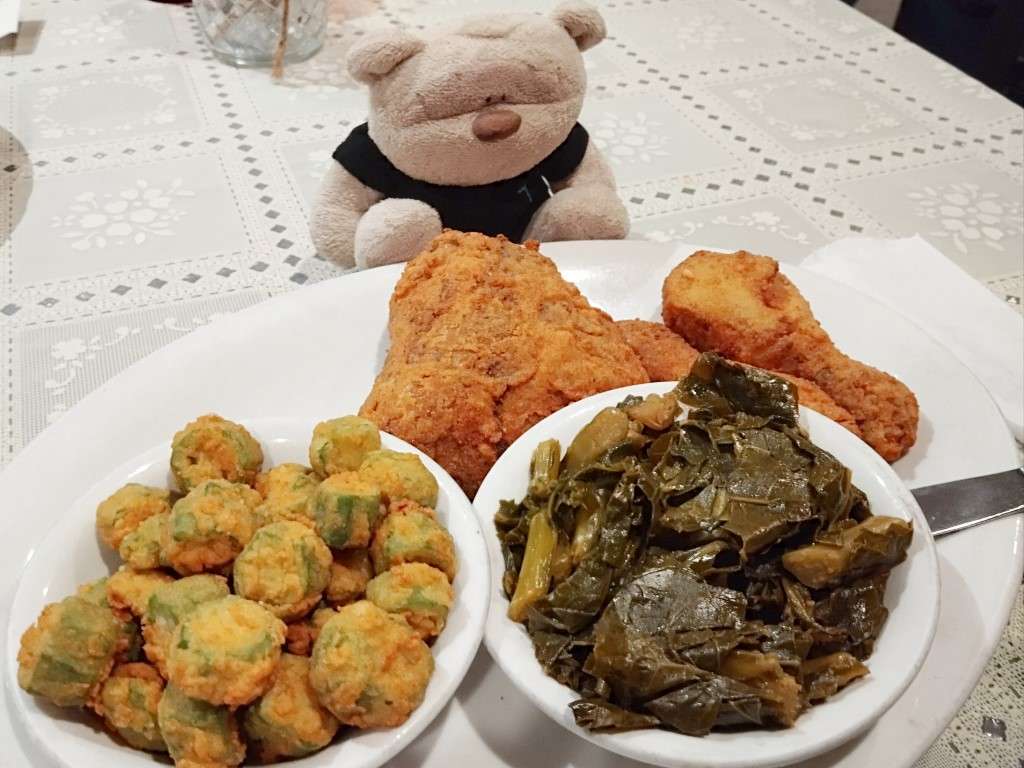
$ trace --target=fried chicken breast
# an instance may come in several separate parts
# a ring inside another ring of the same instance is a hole
[[[638,355],[651,381],[668,381],[680,379],[687,375],[700,353],[684,339],[663,324],[640,320],[624,320],[616,322],[627,342]],[[860,429],[850,412],[840,406],[823,390],[813,382],[798,376],[772,371],[772,373],[788,380],[797,387],[799,403],[826,416],[860,437]]]
[[[445,232],[407,265],[391,298],[389,328],[391,346],[382,370],[359,413],[383,429],[417,446],[438,461],[471,496],[501,452],[530,426],[565,405],[598,392],[649,380],[643,365],[608,315],[588,304],[577,288],[564,280],[551,260],[538,253],[534,244],[524,247],[475,233]]]
[[[815,319],[806,300],[778,268],[775,260],[741,251],[732,254],[698,251],[679,264],[663,283],[663,317],[665,324],[700,351],[712,350],[737,361],[806,378],[821,387],[836,403],[852,414],[866,442],[888,461],[894,461],[904,455],[916,441],[919,408],[914,394],[895,377],[857,361],[840,352]]]

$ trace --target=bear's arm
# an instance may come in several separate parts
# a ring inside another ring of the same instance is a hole
[[[545,241],[598,239],[623,239],[629,231],[628,213],[617,194],[615,180],[610,167],[597,147],[590,142],[579,165],[569,177],[552,185],[553,194],[539,209],[528,226],[524,238]]]
[[[375,203],[382,199],[383,195],[362,183],[335,161],[331,161],[327,170],[311,215],[310,227],[312,239],[320,255],[344,267],[355,266],[354,244],[357,225],[364,213]]]
[[[551,188],[555,192],[571,187],[590,186],[597,186],[615,190],[616,185],[613,173],[608,163],[598,148],[590,141],[581,161],[571,175],[562,180],[552,184]]]

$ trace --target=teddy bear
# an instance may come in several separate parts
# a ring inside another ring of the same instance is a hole
[[[342,266],[366,268],[409,260],[445,228],[505,236],[514,242],[625,238],[629,221],[608,163],[578,121],[587,84],[582,53],[606,37],[605,23],[596,8],[578,0],[557,5],[550,15],[511,13],[471,17],[424,37],[400,29],[369,35],[350,50],[346,63],[353,78],[369,87],[369,117],[336,148],[311,215],[311,235],[320,255]]]

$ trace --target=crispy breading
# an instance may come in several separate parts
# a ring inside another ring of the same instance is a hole
[[[698,251],[679,264],[663,282],[663,317],[665,324],[700,351],[712,350],[737,361],[805,378],[819,385],[834,401],[852,414],[865,440],[885,459],[892,462],[904,455],[916,441],[918,406],[914,393],[892,376],[850,358],[839,351],[815,319],[808,304],[793,284],[781,273],[775,260],[741,251],[732,254]]]
[[[574,286],[564,280],[553,263],[537,252],[535,243],[524,247],[479,234],[446,231],[407,265],[391,297],[389,326],[391,345],[385,364],[359,414],[386,431],[405,439],[436,459],[471,496],[502,451],[535,422],[566,405],[594,393],[649,380],[641,363],[606,313],[592,307]]]
[[[863,438],[862,432],[856,420],[849,410],[840,405],[824,390],[814,382],[802,377],[776,371],[770,371],[774,374],[786,379],[796,386],[798,393],[798,402],[802,405],[823,415],[836,422],[857,436]]]
[[[652,381],[674,381],[686,376],[700,353],[683,338],[661,323],[639,320],[616,321],[627,342],[639,356]],[[799,403],[835,421],[859,437],[862,433],[850,412],[840,406],[823,390],[813,382],[798,376],[772,371],[772,373],[786,379],[797,387]]]
[[[622,333],[626,341],[640,359],[651,381],[677,381],[687,375],[700,353],[689,344],[683,338],[661,323],[635,319],[633,320],[617,320],[616,324]]]

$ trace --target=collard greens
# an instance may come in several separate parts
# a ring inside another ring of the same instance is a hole
[[[503,502],[495,518],[505,557],[504,589],[510,599],[510,617],[525,624],[545,672],[580,694],[571,707],[579,726],[607,732],[659,727],[699,736],[717,727],[789,727],[806,707],[822,701],[867,672],[864,663],[888,614],[883,601],[888,572],[905,558],[913,530],[908,522],[871,515],[865,495],[852,485],[850,470],[811,442],[798,425],[795,388],[780,378],[705,353],[672,393],[631,399],[600,413],[574,440],[563,457],[556,441],[543,442],[535,451],[528,494],[521,502]]]

